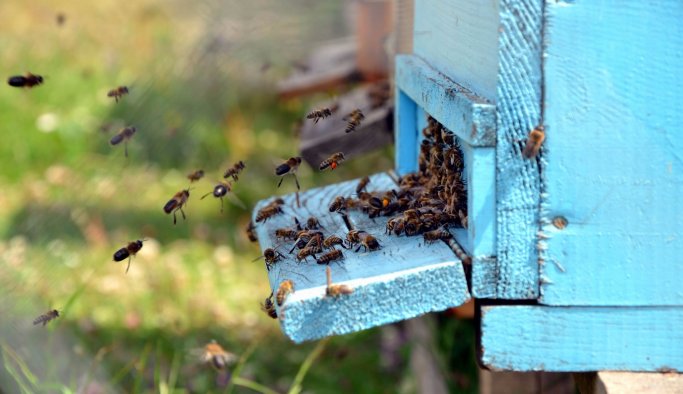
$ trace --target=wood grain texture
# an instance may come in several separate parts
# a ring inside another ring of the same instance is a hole
[[[534,306],[483,306],[481,312],[481,361],[487,367],[496,370],[576,372],[600,370],[645,371],[683,371],[683,332],[680,328],[683,324],[683,307],[556,307]]]
[[[601,1],[549,4],[547,11],[547,47],[545,59],[546,111],[547,138],[544,147],[546,187],[543,215],[544,233],[549,239],[540,245],[545,263],[541,268],[543,281],[541,302],[554,305],[683,305],[683,231],[680,223],[683,216],[683,111],[683,63],[679,60],[683,49],[683,2],[671,0],[660,2],[657,6],[634,0],[628,0],[615,7],[612,2]],[[549,224],[557,214],[566,217],[569,224],[563,231]]]
[[[292,279],[296,290],[278,310],[282,327],[286,335],[296,342],[315,339],[330,335],[348,333],[416,316],[427,312],[441,310],[464,303],[469,297],[462,264],[444,243],[425,246],[421,237],[398,237],[384,235],[387,217],[371,219],[358,211],[350,211],[349,216],[352,227],[367,231],[379,239],[381,250],[365,252],[344,249],[344,260],[330,264],[333,282],[350,285],[355,289],[352,294],[335,299],[323,298],[326,282],[325,265],[318,265],[313,261],[297,263],[288,252],[294,242],[282,243],[274,238],[274,229],[293,225],[295,216],[302,220],[315,215],[323,225],[325,234],[336,234],[344,238],[348,230],[340,214],[328,212],[329,203],[338,195],[353,196],[358,179],[300,193],[301,208],[296,208],[293,195],[283,196],[285,202],[284,213],[255,226],[261,248],[276,247],[286,257],[274,265],[268,274],[271,288],[275,290],[284,279]],[[367,191],[384,191],[397,186],[387,173],[372,175]],[[257,204],[254,214],[269,201],[263,200]]]
[[[415,11],[413,52],[427,61],[442,73],[492,102],[496,101],[496,78],[498,71],[498,52],[499,2],[495,0],[484,1],[470,0],[447,0],[443,1],[423,0],[415,0]]]

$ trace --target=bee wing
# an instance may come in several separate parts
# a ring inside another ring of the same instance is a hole
[[[245,205],[234,193],[231,192],[226,195],[226,198],[239,207],[244,210],[246,210],[247,209]]]

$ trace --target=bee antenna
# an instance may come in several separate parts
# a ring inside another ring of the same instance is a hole
[[[212,192],[213,191],[209,192],[202,196],[200,199],[203,199],[210,194],[214,193]]]

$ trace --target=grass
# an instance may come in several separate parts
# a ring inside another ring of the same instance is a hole
[[[367,393],[400,392],[412,378],[404,370],[407,354],[401,356],[401,368],[382,368],[378,349],[383,338],[379,329],[297,346],[283,337],[276,323],[260,311],[258,303],[269,294],[267,280],[261,265],[250,261],[261,253],[242,233],[250,213],[228,202],[222,215],[214,198],[200,199],[233,161],[244,160],[248,165],[235,188],[235,195],[249,207],[262,198],[295,190],[286,183],[277,191],[272,162],[298,152],[290,128],[312,102],[301,100],[279,101],[273,92],[274,82],[289,72],[289,63],[304,56],[308,48],[344,33],[342,2],[205,0],[194,4],[153,0],[123,3],[110,0],[65,2],[58,7],[46,0],[30,2],[15,0],[0,2],[0,22],[5,33],[0,38],[4,72],[11,75],[30,71],[47,76],[45,84],[30,90],[0,88],[0,116],[3,139],[0,150],[0,301],[1,389],[7,392],[169,392],[345,392]],[[304,167],[299,176],[305,189],[392,167],[391,148],[347,161],[339,171],[322,175]],[[227,386],[215,372],[200,365],[191,353],[213,338],[241,358]],[[175,192],[188,186],[185,175],[198,167],[207,171],[207,178],[195,184],[186,211],[188,218],[175,226],[161,208]],[[112,253],[133,239],[148,239],[125,275],[125,263],[112,263]],[[108,146],[114,129],[130,124],[138,128],[125,159],[121,147]],[[62,317],[44,327],[31,326],[33,318],[51,308],[61,309]],[[118,105],[106,97],[107,90],[122,84],[130,85],[131,91]],[[257,71],[266,60],[274,65],[265,76]],[[60,11],[67,17],[61,27],[54,20]]]

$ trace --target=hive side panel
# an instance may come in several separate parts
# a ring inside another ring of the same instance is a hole
[[[547,136],[544,149],[547,196],[544,202],[543,222],[548,223],[559,214],[567,218],[569,225],[562,231],[549,224],[543,228],[549,238],[543,246],[542,303],[557,305],[683,305],[683,263],[683,231],[680,223],[683,216],[683,141],[681,105],[683,101],[683,64],[679,61],[683,48],[683,3],[673,0],[660,2],[656,7],[636,0],[628,0],[615,7],[613,2],[599,1],[548,5],[547,50],[545,66]]]

